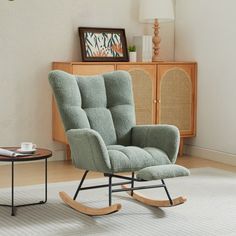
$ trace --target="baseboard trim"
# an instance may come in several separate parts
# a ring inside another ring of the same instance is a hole
[[[204,148],[199,147],[191,145],[184,145],[184,154],[190,155],[192,156],[199,157],[205,159],[211,160],[231,165],[236,166],[236,155],[228,153],[222,152]]]

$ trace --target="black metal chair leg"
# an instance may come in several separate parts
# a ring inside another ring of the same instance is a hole
[[[84,174],[77,189],[73,198],[73,200],[76,200],[77,197],[81,187],[82,187],[82,185],[89,171],[87,169],[84,173]]]
[[[135,188],[134,187],[134,172],[132,172],[132,177],[131,184],[131,188]],[[131,191],[131,196],[133,196],[133,189]]]
[[[47,201],[47,190],[48,192],[47,185],[47,178],[48,180],[47,173],[47,159],[45,159],[45,198],[44,203],[48,202]]]
[[[171,205],[173,205],[173,202],[171,198],[165,183],[163,179],[161,179],[161,181],[164,186],[165,191],[169,200]]]
[[[111,206],[112,202],[112,176],[109,176],[109,206]]]
[[[12,190],[11,188],[12,194],[12,198],[11,207],[12,213],[11,211],[11,216],[15,216],[15,212],[14,201],[14,161],[12,161],[12,171],[11,169],[12,173],[12,187],[11,185]]]

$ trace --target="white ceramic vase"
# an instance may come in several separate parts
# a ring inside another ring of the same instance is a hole
[[[129,61],[132,62],[136,62],[137,60],[137,52],[129,52]]]

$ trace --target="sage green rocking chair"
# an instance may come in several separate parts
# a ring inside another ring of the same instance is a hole
[[[72,198],[64,192],[60,192],[60,196],[65,203],[80,212],[89,215],[103,215],[112,213],[117,211],[121,208],[120,204],[112,204],[112,192],[126,191],[131,197],[145,204],[157,207],[166,207],[178,205],[183,203],[187,200],[183,197],[172,199],[167,189],[164,179],[189,175],[189,171],[184,167],[174,164],[176,160],[179,146],[179,131],[175,126],[169,125],[135,125],[135,114],[131,80],[129,73],[124,71],[117,71],[94,76],[75,76],[59,70],[56,70],[49,73],[49,81],[53,90],[69,142],[73,163],[76,167],[85,171],[74,197]],[[76,201],[79,191],[99,188],[108,186],[109,192],[109,203],[108,207],[100,208],[91,208]],[[89,171],[94,171],[103,173],[105,177],[108,177],[108,183],[103,185],[82,187],[84,181]],[[155,188],[163,187],[167,195],[167,200],[156,200],[147,198],[135,192],[135,190]],[[135,182],[153,181],[154,180],[160,180],[161,184],[135,186]],[[113,177],[123,179],[122,183],[112,183]],[[123,172],[131,172],[131,176],[117,174]],[[112,189],[112,186],[122,185],[120,189]]]

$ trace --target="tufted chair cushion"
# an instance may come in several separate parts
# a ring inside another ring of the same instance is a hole
[[[50,73],[50,78],[57,77],[57,83],[52,79],[51,82],[63,122],[66,131],[72,129],[90,128],[98,132],[102,137],[106,145],[112,145],[116,144],[123,145],[131,145],[131,130],[135,123],[135,115],[131,79],[129,73],[124,71],[117,71],[95,76],[74,76],[65,72],[59,71],[54,71]],[[59,72],[60,76],[56,76]]]
[[[170,160],[165,152],[157,148],[149,147],[141,148],[137,146],[133,146],[111,145],[107,146],[107,147],[111,165],[111,168],[113,172],[121,172],[136,171],[146,167],[152,166],[156,166],[168,164],[171,164]]]

